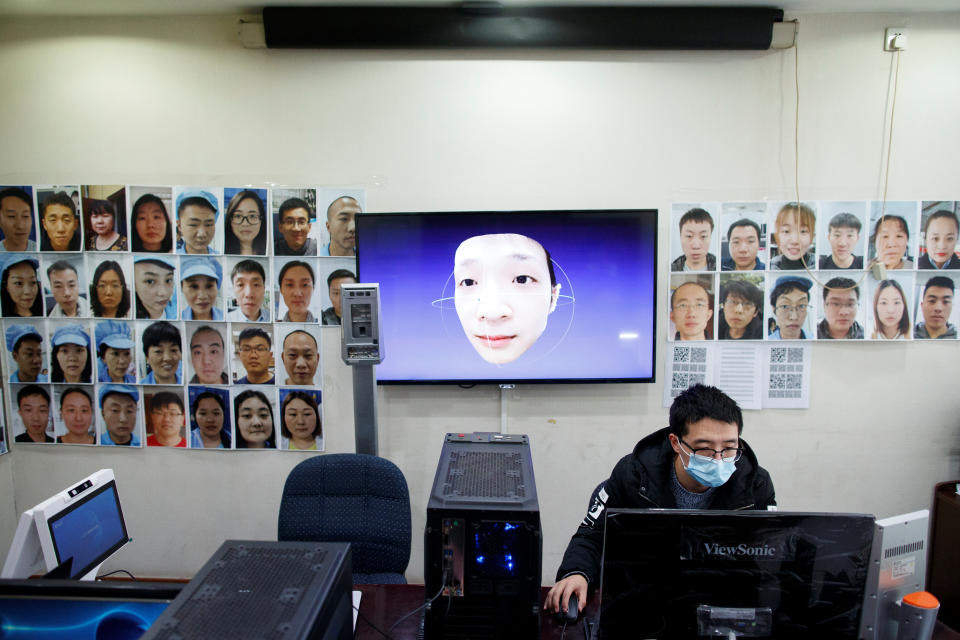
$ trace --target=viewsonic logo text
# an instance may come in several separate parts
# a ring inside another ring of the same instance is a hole
[[[726,546],[715,543],[704,543],[705,550],[708,555],[723,556],[774,557],[777,551],[776,548],[765,544],[761,546],[749,546],[742,543],[735,546]]]

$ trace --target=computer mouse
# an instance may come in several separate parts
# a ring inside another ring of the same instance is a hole
[[[556,615],[559,622],[571,622],[576,621],[579,613],[579,601],[576,594],[570,594],[568,602],[568,607],[566,612],[559,610]]]

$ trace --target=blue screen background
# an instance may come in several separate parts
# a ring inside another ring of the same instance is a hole
[[[91,600],[74,600],[39,598],[0,598],[0,636],[6,640],[26,639],[35,640],[106,640],[132,640],[140,637],[170,603],[164,601],[148,602],[126,602]]]
[[[71,570],[72,576],[82,575],[83,570],[120,542],[127,538],[119,511],[115,488],[109,485],[108,488],[56,520],[50,523],[50,529],[56,551],[61,564],[72,557],[73,563]]]

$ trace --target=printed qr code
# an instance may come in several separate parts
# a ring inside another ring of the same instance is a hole
[[[690,358],[690,347],[674,347],[674,362],[688,362]]]
[[[790,348],[789,347],[788,360],[791,363],[803,363],[803,349],[798,347]]]
[[[782,363],[786,362],[787,358],[787,348],[781,347],[771,349],[770,354],[770,363]]]
[[[703,348],[692,348],[690,356],[690,362],[697,363],[705,363],[707,355],[707,349]]]
[[[786,382],[786,377],[782,374],[771,374],[770,379],[770,385],[769,385],[772,390],[779,390],[785,388]]]
[[[787,374],[786,377],[786,388],[793,390],[794,389],[800,389],[802,385],[802,376],[798,374]]]
[[[702,373],[698,374],[690,374],[689,381],[691,386],[695,384],[705,384],[706,380],[705,374]]]
[[[685,373],[680,373],[674,372],[672,378],[671,388],[676,389],[680,389],[682,390],[687,388],[689,383],[689,375]]]

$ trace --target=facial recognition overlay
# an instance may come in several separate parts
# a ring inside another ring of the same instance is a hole
[[[951,270],[960,269],[960,257],[957,253],[958,227],[958,216],[960,216],[960,201],[923,201],[921,209],[921,234],[917,265],[918,269],[946,269]]]
[[[144,423],[140,408],[143,397],[143,388],[132,385],[120,384],[98,384],[96,388],[97,396],[97,429],[99,433],[99,445],[120,448],[129,447],[142,447],[144,442]]]
[[[212,387],[191,385],[188,389],[188,408],[190,429],[189,448],[194,449],[203,449],[226,450],[233,448],[233,432],[229,393],[228,389]]]
[[[0,185],[0,252],[16,252],[37,251],[39,247],[35,218],[35,207],[33,186],[21,185]]]
[[[819,300],[820,314],[817,326],[817,339],[863,339],[865,335],[866,314],[864,301],[866,280],[862,271],[822,271],[817,275],[821,284],[817,287]]]
[[[913,336],[914,317],[914,291],[916,274],[910,272],[896,271],[888,272],[887,279],[879,281],[869,274],[865,280],[866,292],[862,294],[862,305],[866,308],[867,338],[877,340],[909,339]]]
[[[276,368],[279,383],[286,386],[306,386],[317,388],[322,385],[321,356],[321,331],[317,325],[303,323],[301,324],[275,324]]]
[[[224,217],[223,225],[224,241],[224,254],[231,255],[262,256],[269,255],[273,241],[270,222],[269,207],[270,200],[267,189],[227,187],[223,189]]]
[[[919,203],[915,201],[871,201],[869,205],[869,230],[868,247],[869,265],[879,262],[885,264],[887,269],[914,269],[918,243]]]
[[[390,355],[378,368],[378,381],[605,379],[633,379],[653,377],[652,347],[654,331],[655,214],[645,211],[513,212],[509,213],[364,214],[357,217],[359,244],[358,279],[381,283],[381,325],[384,343],[392,345]],[[481,249],[491,243],[496,250]],[[467,268],[480,275],[467,275]]]
[[[769,203],[767,209],[767,222],[770,233],[770,259],[769,270],[813,270],[817,268],[816,257],[816,240],[817,226],[823,223],[817,209],[817,203],[811,202],[780,201]]]
[[[279,448],[283,450],[303,450],[324,451],[321,394],[320,390],[302,389],[289,389],[279,388],[280,424]]]
[[[184,323],[160,320],[158,321],[137,321],[136,326],[140,351],[137,355],[140,365],[140,377],[142,384],[149,385],[159,384],[172,385],[183,385]]]
[[[275,320],[283,322],[318,322],[321,314],[321,292],[322,286],[318,278],[318,261],[314,258],[274,258],[273,266],[274,282],[274,297],[276,301],[276,311]]]
[[[190,384],[215,385],[229,385],[229,355],[231,348],[227,323],[198,322],[185,322],[187,352],[187,379]]]
[[[39,273],[39,253],[8,253],[0,256],[0,314],[4,317],[38,317],[44,315],[42,283]]]
[[[955,295],[960,283],[960,274],[948,272],[944,274],[930,274],[925,272],[917,274],[915,291],[916,303],[914,333],[914,339],[933,339],[956,340],[958,317],[960,313],[954,304]]]
[[[135,324],[131,321],[103,319],[94,321],[94,352],[96,381],[103,383],[134,384],[137,380],[137,359],[143,357],[135,338]]]
[[[176,238],[174,222],[175,212],[171,187],[130,186],[128,189],[130,242],[130,248],[132,252],[161,253],[170,253],[174,251]]]
[[[83,247],[83,238],[80,214],[80,204],[79,185],[37,185],[37,209],[40,226],[40,250],[61,252],[72,251],[81,251]]]
[[[279,418],[276,389],[270,386],[231,387],[231,405],[236,426],[235,433],[235,448],[255,450],[276,449],[279,435]]]
[[[179,283],[181,298],[181,320],[224,321],[225,317],[222,289],[223,285],[223,258],[212,256],[182,256],[180,260]]]
[[[22,382],[41,383],[49,382],[49,363],[50,335],[43,319],[17,319],[9,318],[3,321],[3,326],[6,360],[4,370],[8,381],[12,383]]]
[[[148,446],[186,447],[188,440],[186,436],[186,405],[184,401],[183,387],[160,386],[142,388],[144,399],[144,412],[147,436],[146,441]]]
[[[318,210],[318,225],[321,229],[319,255],[333,257],[351,257],[356,255],[357,249],[355,227],[355,217],[365,211],[365,189],[328,188],[317,190]]]
[[[226,299],[228,320],[234,322],[270,322],[272,318],[274,283],[271,267],[271,260],[267,258],[227,257],[224,275],[223,294]]]
[[[818,244],[819,250],[818,267],[822,270],[837,270],[842,269],[859,270],[864,268],[867,241],[869,234],[867,219],[867,203],[863,201],[820,201],[818,205],[820,223],[818,227]]]
[[[88,278],[81,284],[88,297],[91,316],[99,318],[133,319],[136,309],[134,256],[120,253],[96,254],[89,253],[85,256],[87,260],[86,271]],[[155,263],[151,268],[141,267],[141,276],[146,279],[148,272],[155,272],[157,280],[165,282],[166,278],[163,271],[159,271]],[[144,284],[145,298],[149,301],[151,308],[158,308],[156,301],[151,295],[154,290],[150,285]],[[148,313],[145,306],[141,304],[141,313]]]
[[[319,291],[314,294],[319,297],[319,302],[321,309],[321,324],[328,326],[337,326],[341,324],[342,311],[341,302],[341,292],[343,284],[356,283],[356,258],[331,258],[319,261],[320,270],[317,277]]]
[[[134,263],[134,298],[135,318],[140,319],[159,319],[174,320],[178,319],[178,293],[180,286],[178,265],[179,261],[177,256],[152,254],[135,254],[133,259]]]
[[[84,248],[88,251],[106,251],[123,252],[131,250],[127,222],[127,197],[125,185],[80,185],[82,219],[85,243]]]
[[[721,204],[721,214],[717,232],[720,242],[721,270],[726,271],[741,271],[764,270],[768,259],[766,213],[766,202],[730,202]]]
[[[716,289],[716,276],[712,274],[691,275],[672,274],[670,281],[670,295],[667,305],[669,312],[668,336],[672,340],[682,341],[691,340],[713,340],[715,323],[714,300]]]
[[[716,226],[720,209],[719,203],[673,203],[671,210],[671,272],[690,271],[716,271],[719,267],[717,259],[718,247]]]
[[[788,273],[767,273],[764,304],[765,312],[765,335],[767,340],[806,340],[815,338],[816,334],[814,327],[818,312],[817,294],[818,290],[810,276],[804,272]]]
[[[55,429],[55,441],[60,444],[72,444],[95,445],[96,441],[94,385],[53,385],[53,402]]]
[[[52,318],[62,318],[66,317],[81,318],[90,317],[89,289],[86,285],[89,281],[86,273],[85,256],[81,254],[46,254],[41,256],[39,273],[43,287],[43,293],[47,315]]]
[[[52,384],[9,384],[6,395],[7,405],[7,415],[10,416],[13,439],[16,444],[54,443],[53,405]]]
[[[763,321],[765,292],[765,279],[763,271],[737,273],[722,273],[719,278],[720,285],[717,300],[717,337],[721,340],[762,340],[765,334]]]
[[[49,319],[47,323],[47,335],[44,342],[50,347],[50,381],[54,383],[67,384],[92,384],[96,368],[94,364],[95,356],[92,337],[93,333],[93,320]]]
[[[219,187],[204,187],[176,186],[173,190],[176,226],[176,250],[177,254],[216,255],[223,254],[223,218],[221,214],[223,210],[223,189]]]
[[[254,384],[273,385],[275,381],[275,366],[273,332],[271,327],[260,324],[249,324],[231,323],[230,328],[234,355],[231,364],[232,379],[234,384]]]
[[[317,249],[320,243],[321,225],[317,224],[317,196],[316,189],[308,188],[280,188],[271,190],[271,210],[273,221],[274,256],[317,256]]]

